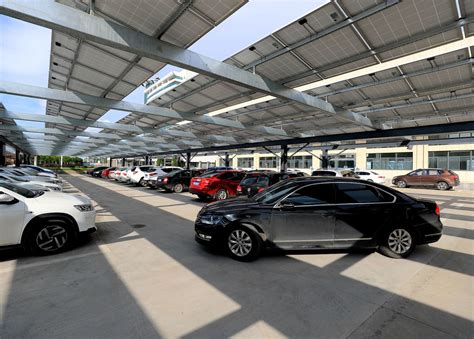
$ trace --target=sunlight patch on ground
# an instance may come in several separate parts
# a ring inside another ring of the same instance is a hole
[[[288,338],[286,336],[270,325],[264,321],[260,320],[251,325],[232,336],[230,338],[234,339],[247,338]]]

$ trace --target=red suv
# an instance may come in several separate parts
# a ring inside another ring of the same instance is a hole
[[[232,196],[236,196],[237,187],[245,175],[245,171],[227,170],[225,171],[216,171],[205,173],[201,176],[192,178],[190,183],[189,192],[198,195],[199,199],[212,198],[216,200],[224,200]]]
[[[403,188],[411,186],[431,186],[435,187],[440,190],[446,190],[451,188],[460,184],[459,177],[457,174],[450,170],[444,169],[417,169],[405,175],[397,176],[392,179],[392,184],[397,185],[399,188]]]

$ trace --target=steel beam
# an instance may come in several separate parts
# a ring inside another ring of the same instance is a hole
[[[334,115],[339,118],[372,127],[370,119],[364,119],[351,112],[341,112],[327,102],[296,90],[286,87],[259,75],[251,73],[239,68],[154,38],[121,25],[104,19],[86,14],[80,11],[55,2],[33,2],[25,0],[1,0],[0,5],[0,13],[77,37],[95,42],[190,70],[276,97],[297,102]],[[194,120],[184,117],[171,117],[186,120]],[[213,119],[208,120],[204,123],[215,123]]]
[[[203,115],[196,115],[192,113],[182,113],[166,108],[122,101],[88,95],[71,91],[67,91],[40,87],[4,81],[0,81],[0,93],[58,101],[90,106],[106,109],[113,109],[121,111],[130,112],[165,117],[171,119],[192,121],[204,124],[209,124],[238,129],[246,129],[270,135],[283,136],[287,136],[286,132],[282,130],[263,126],[247,126],[237,121]],[[194,134],[182,131],[162,128],[158,133],[175,136],[197,138]],[[147,133],[157,132],[157,129],[150,129]],[[212,141],[216,139],[211,136]],[[137,132],[141,134],[146,132]]]

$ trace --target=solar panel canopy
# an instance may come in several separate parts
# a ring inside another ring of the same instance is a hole
[[[139,131],[115,126],[89,136],[90,140],[102,140],[113,134],[116,141],[88,145],[73,150],[67,142],[51,148],[51,152],[81,155],[94,155],[118,157],[159,152],[299,137],[352,133],[375,130],[468,122],[474,121],[472,57],[474,26],[474,2],[463,0],[388,0],[339,0],[329,2],[231,56],[222,62],[286,87],[294,88],[333,106],[334,112],[319,109],[296,100],[289,100],[208,75],[200,74],[157,98],[150,105],[198,116],[207,115],[237,122],[246,128],[227,127],[217,124],[131,112],[116,124],[139,127]],[[111,99],[121,100],[162,68],[165,63],[54,31],[52,37],[49,87]],[[142,2],[96,0],[92,9],[87,1],[61,1],[62,4],[102,17],[185,49],[242,6],[245,1],[170,1]],[[106,109],[49,100],[46,114],[95,121],[105,113]],[[75,132],[82,131],[86,128],[72,124],[49,124],[45,127]],[[340,117],[349,114],[370,120],[370,124]]]

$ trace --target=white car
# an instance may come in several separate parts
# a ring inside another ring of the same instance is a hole
[[[39,181],[60,184],[62,183],[62,180],[55,178],[47,176],[43,176],[33,175],[29,172],[24,171],[24,168],[20,169],[11,167],[2,167],[0,168],[0,172],[1,174],[10,175],[14,175],[30,181]]]
[[[24,179],[20,177],[15,176],[11,175],[11,176],[6,174],[0,173],[0,181],[4,181],[12,183],[15,183],[26,188],[30,187],[34,188],[37,187],[41,187],[46,190],[53,191],[61,191],[64,189],[59,185],[55,184],[44,181],[32,181]]]
[[[143,186],[155,187],[156,185],[155,184],[158,178],[166,175],[171,172],[175,170],[182,170],[184,169],[180,167],[170,166],[163,166],[161,167],[152,167],[149,171],[145,173],[142,183]]]
[[[141,185],[145,175],[145,173],[149,171],[155,167],[152,166],[135,166],[131,168],[129,176],[130,182],[134,184],[138,184]]]
[[[119,176],[120,176],[121,170],[125,169],[125,167],[117,167],[116,169],[109,172],[109,179],[111,179],[118,180]]]
[[[130,168],[122,168],[119,175],[118,174],[117,180],[120,182],[127,182],[131,179],[129,179]]]
[[[58,192],[40,191],[30,190],[17,185],[0,182],[0,246],[21,246],[32,254],[41,255],[58,253],[72,247],[80,234],[89,233],[96,231],[95,220],[96,213],[90,199],[86,197]]]
[[[385,181],[385,176],[380,175],[377,173],[373,171],[369,170],[361,170],[363,171],[358,171],[354,172],[360,177],[360,179],[366,180],[370,182],[374,182],[379,184],[383,184]]]

